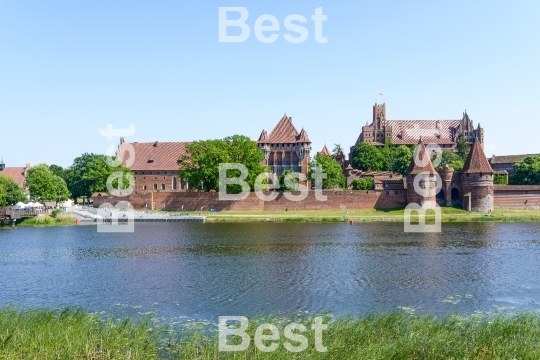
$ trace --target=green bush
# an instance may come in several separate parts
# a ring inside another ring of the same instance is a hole
[[[500,174],[495,174],[494,177],[494,184],[501,184],[506,185],[508,184],[507,177],[506,175]]]
[[[358,178],[353,180],[351,184],[353,190],[374,190],[374,178],[370,177],[365,177],[361,178]]]

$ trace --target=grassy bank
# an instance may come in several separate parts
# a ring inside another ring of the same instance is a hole
[[[323,332],[322,341],[328,352],[318,352],[314,345],[314,331],[309,329],[304,333],[308,340],[307,350],[296,354],[287,351],[282,344],[287,340],[283,335],[283,328],[294,319],[269,318],[251,322],[248,329],[252,342],[246,351],[234,353],[219,352],[216,332],[205,330],[199,325],[190,325],[174,331],[145,320],[136,321],[130,318],[102,320],[99,316],[76,310],[53,311],[49,310],[17,310],[9,308],[0,310],[0,358],[5,359],[38,358],[49,359],[157,359],[161,358],[180,359],[337,359],[466,359],[526,359],[540,358],[540,316],[537,312],[512,315],[476,316],[448,316],[440,318],[414,315],[403,313],[390,313],[370,315],[361,318],[345,317],[332,321],[327,317],[328,329]],[[280,331],[280,347],[273,353],[262,353],[253,345],[253,334],[260,321],[274,323]],[[306,318],[301,321],[310,325],[311,319]]]
[[[361,222],[372,222],[376,221],[387,222],[403,222],[404,214],[404,209],[381,210],[369,209],[364,210],[307,210],[295,211],[295,210],[275,212],[242,212],[238,211],[210,212],[203,212],[209,222],[262,222],[266,221],[275,222],[346,222],[350,221]],[[441,218],[443,222],[533,222],[540,221],[540,210],[528,210],[496,209],[490,214],[468,212],[459,208],[447,207],[441,207],[442,214]],[[415,220],[414,214],[411,220]],[[430,220],[429,215],[427,220]]]
[[[45,214],[39,217],[25,218],[18,219],[15,226],[22,227],[38,227],[61,226],[69,226],[76,225],[76,219],[74,216],[60,212],[52,212],[54,213]]]

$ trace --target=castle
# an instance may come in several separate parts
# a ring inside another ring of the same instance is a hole
[[[476,129],[465,111],[461,120],[386,120],[386,104],[374,104],[373,109],[373,122],[363,127],[355,146],[364,141],[380,147],[389,141],[397,145],[415,145],[415,155],[405,175],[384,171],[362,171],[353,168],[340,149],[333,155],[325,145],[321,153],[332,157],[340,164],[347,179],[348,186],[354,178],[370,176],[374,178],[375,186],[373,190],[363,191],[351,191],[325,190],[328,201],[318,202],[310,195],[306,201],[292,203],[285,197],[280,196],[274,201],[262,202],[251,195],[246,201],[228,202],[219,201],[216,193],[191,192],[187,183],[178,172],[188,142],[170,142],[126,143],[122,137],[116,155],[123,155],[124,165],[130,167],[135,177],[135,192],[127,198],[136,207],[196,210],[211,208],[222,210],[268,210],[307,209],[340,209],[399,208],[414,203],[429,208],[436,204],[447,206],[460,206],[469,211],[490,212],[494,207],[533,208],[540,207],[540,186],[522,186],[494,185],[494,171],[483,150],[484,130],[478,125]],[[270,133],[263,129],[256,144],[262,152],[261,164],[268,166],[277,176],[288,170],[308,175],[311,152],[311,142],[305,129],[297,130],[290,117],[284,115]],[[457,139],[462,133],[471,147],[463,168],[459,173],[445,164],[432,164],[432,155],[426,145],[437,144],[444,150],[456,151]],[[94,197],[94,206],[104,202],[117,202],[113,197]],[[131,150],[137,156],[133,159],[124,155]]]
[[[376,103],[373,107],[373,116],[371,125],[366,122],[355,144],[350,148],[349,161],[355,147],[362,142],[367,142],[376,146],[384,146],[386,142],[390,141],[393,145],[415,145],[421,136],[425,144],[436,144],[444,150],[448,150],[455,151],[457,139],[460,134],[464,135],[468,142],[472,143],[473,139],[477,139],[480,143],[484,144],[484,130],[479,123],[475,130],[472,121],[465,110],[461,119],[447,120],[387,120],[386,115],[386,103],[380,104]]]
[[[406,174],[407,204],[416,203],[422,206],[436,203],[447,206],[461,205],[465,210],[479,212],[492,212],[494,205],[494,186],[493,179],[494,173],[486,157],[479,141],[474,141],[463,168],[461,172],[455,172],[454,169],[445,164],[436,171],[432,163],[430,156],[427,152],[425,145],[421,139],[416,147],[413,159]]]

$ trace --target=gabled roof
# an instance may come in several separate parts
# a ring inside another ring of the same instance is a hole
[[[12,178],[18,185],[24,189],[26,184],[25,183],[25,174],[26,168],[24,167],[5,167],[3,171],[0,171],[0,176],[3,175],[7,177]]]
[[[453,137],[462,120],[386,120],[384,125],[392,127],[392,143],[396,145],[407,144],[409,145],[416,144],[421,137],[425,144],[453,144],[454,140]]]
[[[305,142],[310,143],[310,141],[306,131],[304,129],[299,133],[292,123],[292,118],[285,115],[282,118],[270,133],[265,139],[259,139],[258,143],[276,144],[287,143]],[[261,132],[261,138],[265,132],[264,129],[262,134]]]
[[[324,146],[320,153],[323,155],[331,156],[331,154],[325,144]]]
[[[513,155],[495,156],[495,155],[490,159],[489,160],[490,164],[493,164],[508,163],[512,164],[523,161],[527,156],[540,156],[540,154],[524,154],[520,155]]]
[[[436,174],[436,172],[431,161],[430,155],[426,153],[426,148],[422,139],[420,138],[414,152],[413,158],[406,173],[406,174],[410,174],[415,175],[426,172],[430,174]]]
[[[474,142],[466,160],[463,168],[462,173],[494,173],[486,157],[481,144],[479,141],[474,141]]]
[[[133,148],[135,157],[132,166],[129,168],[133,171],[139,171],[143,170],[154,171],[178,171],[180,165],[179,161],[184,154],[185,156],[185,146],[190,143],[186,142],[146,142],[142,143],[136,142],[131,143],[122,143],[117,154],[121,154],[125,151],[122,161],[125,167],[127,161],[129,160],[129,153],[126,148],[130,144]]]

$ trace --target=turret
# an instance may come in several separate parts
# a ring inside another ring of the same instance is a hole
[[[5,168],[5,163],[3,162],[3,158],[0,162],[0,172],[2,172]]]
[[[468,211],[485,212],[491,212],[493,209],[493,196],[494,192],[493,185],[493,177],[494,173],[488,161],[482,148],[482,144],[475,139],[470,152],[465,162],[461,177],[463,197],[462,198],[463,208]]]
[[[432,208],[436,206],[436,177],[437,173],[434,168],[421,137],[414,151],[413,159],[406,173],[407,191],[407,204],[416,203],[423,207]]]

